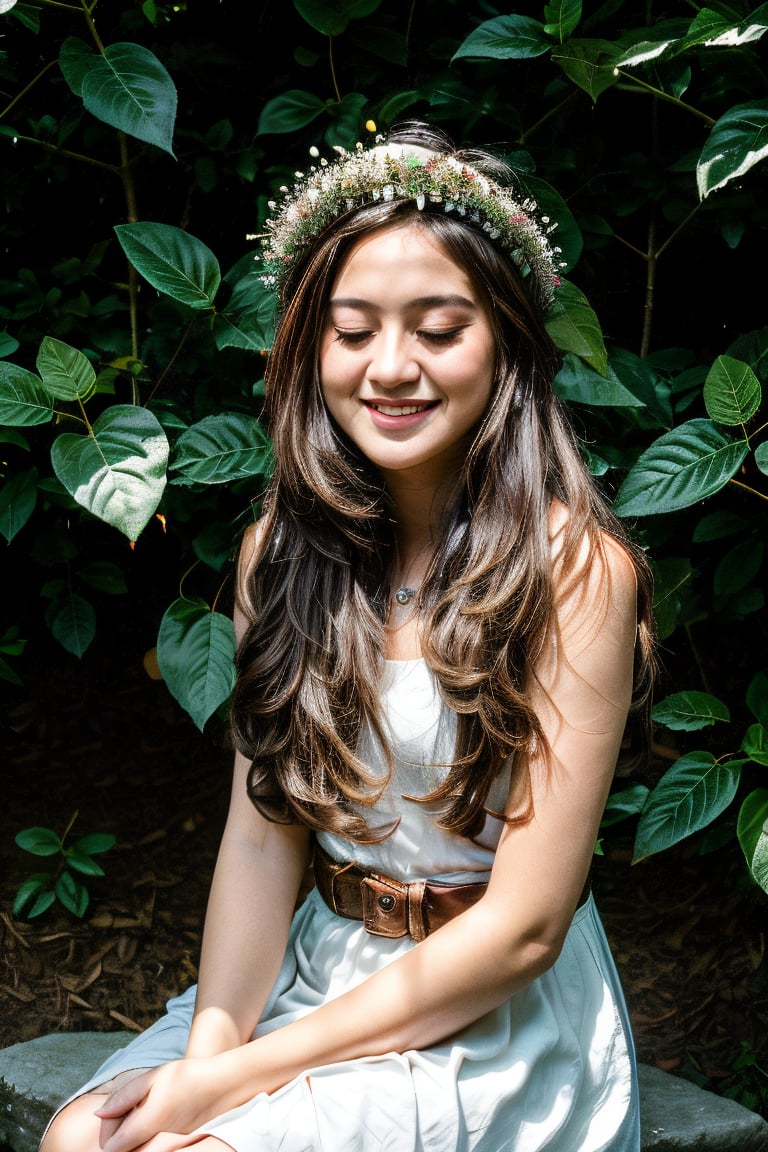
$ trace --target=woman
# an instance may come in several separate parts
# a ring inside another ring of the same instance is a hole
[[[591,857],[629,714],[646,699],[652,661],[649,570],[590,479],[551,386],[558,362],[543,322],[558,287],[558,255],[532,205],[519,199],[491,158],[462,155],[425,126],[409,124],[381,143],[319,166],[273,206],[263,263],[283,307],[265,382],[276,467],[261,519],[242,541],[237,588],[238,678],[231,711],[236,753],[230,810],[212,884],[197,986],[170,1004],[167,1016],[106,1064],[50,1124],[41,1152],[124,1152],[318,1150],[637,1152],[640,1137],[634,1053],[620,986],[587,882]],[[295,908],[310,861],[315,885]]]

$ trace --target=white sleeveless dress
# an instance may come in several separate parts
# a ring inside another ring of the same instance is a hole
[[[550,971],[446,1043],[432,1048],[358,1059],[309,1070],[272,1094],[262,1094],[202,1127],[238,1152],[536,1152],[639,1152],[639,1106],[635,1059],[621,986],[592,897],[577,910],[560,956]],[[405,882],[423,877],[457,883],[487,879],[502,826],[490,816],[477,843],[439,829],[428,806],[404,798],[426,794],[434,787],[454,751],[455,717],[440,701],[427,663],[420,659],[386,663],[382,685],[383,711],[395,758],[392,778],[377,809],[382,823],[400,818],[395,832],[380,844],[361,846],[325,833],[318,840],[336,860],[355,860]],[[415,946],[411,938],[387,939],[369,934],[360,922],[337,917],[312,890],[295,915],[282,967],[255,1035],[264,1034],[314,1010]],[[183,1056],[194,1007],[195,987],[169,1002],[166,1016],[105,1062],[78,1094],[91,1090],[124,1071],[151,1067]],[[362,738],[362,756],[384,771],[382,755],[371,737]],[[488,803],[495,811],[503,807],[508,782],[500,779]]]

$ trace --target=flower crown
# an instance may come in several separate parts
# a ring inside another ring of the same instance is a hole
[[[453,212],[479,226],[506,253],[525,278],[530,277],[533,301],[546,313],[552,305],[564,261],[559,260],[561,249],[551,245],[548,237],[558,225],[536,215],[537,205],[529,198],[518,201],[509,190],[457,157],[430,151],[417,145],[385,144],[366,150],[359,143],[354,153],[338,148],[338,159],[311,167],[308,174],[296,173],[297,182],[292,189],[281,187],[282,202],[269,201],[270,216],[265,223],[267,231],[262,237],[263,283],[280,294],[288,274],[313,242],[331,222],[355,208],[380,201],[413,200],[420,211],[427,204],[443,204],[445,212]]]

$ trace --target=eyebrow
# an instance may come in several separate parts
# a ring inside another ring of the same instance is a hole
[[[461,295],[432,295],[417,298],[409,302],[408,306],[414,308],[429,308],[445,306],[456,306],[463,307],[473,310],[477,309],[475,302]],[[347,307],[361,309],[375,309],[379,306],[362,298],[344,297],[330,299],[329,303],[330,307]]]

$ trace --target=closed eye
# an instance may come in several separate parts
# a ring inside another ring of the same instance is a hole
[[[372,330],[364,329],[354,330],[335,327],[336,339],[340,344],[354,346],[362,345],[372,334]]]
[[[420,329],[417,334],[420,339],[428,343],[443,345],[451,344],[460,338],[467,325],[461,325],[447,329]]]

